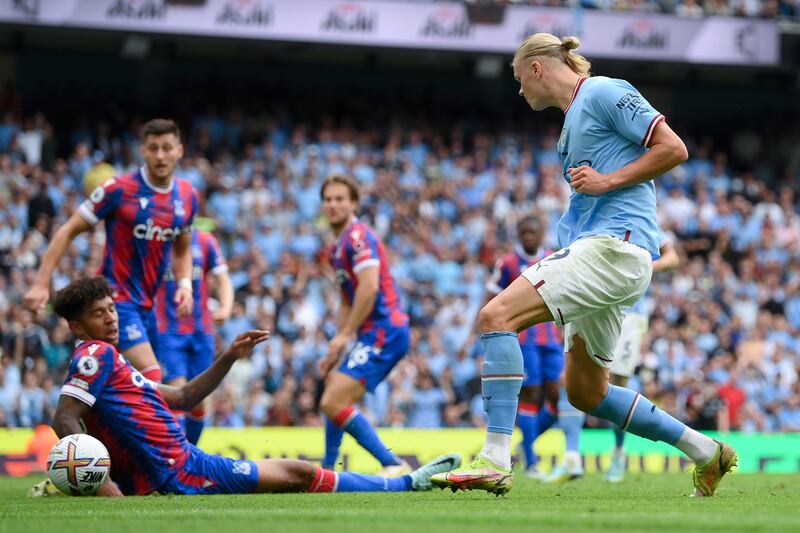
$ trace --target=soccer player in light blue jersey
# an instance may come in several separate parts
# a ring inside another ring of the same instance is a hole
[[[589,77],[590,63],[574,51],[580,43],[574,36],[561,39],[545,32],[529,36],[517,51],[512,64],[515,78],[520,82],[520,94],[535,111],[557,106],[566,114],[558,146],[564,177],[571,187],[570,203],[559,224],[558,233],[561,249],[531,267],[483,308],[478,319],[485,356],[482,371],[482,392],[488,422],[486,438],[479,456],[468,466],[432,478],[435,484],[455,490],[473,488],[501,494],[511,490],[510,447],[523,371],[522,356],[516,333],[538,323],[553,321],[564,328],[566,353],[565,382],[569,403],[588,414],[611,421],[627,431],[655,441],[664,441],[683,451],[696,465],[693,476],[696,496],[713,496],[723,475],[736,465],[736,452],[729,446],[696,432],[663,411],[636,392],[609,383],[609,370],[622,326],[623,312],[640,298],[650,282],[653,260],[659,257],[659,231],[657,223],[655,187],[652,180],[688,159],[686,147],[661,116],[629,82],[603,77]]]

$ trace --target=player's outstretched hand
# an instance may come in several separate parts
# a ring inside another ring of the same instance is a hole
[[[271,332],[264,330],[248,330],[238,335],[231,345],[227,349],[223,355],[230,358],[237,359],[247,358],[251,353],[255,346],[269,339]]]
[[[212,318],[215,324],[219,326],[223,324],[230,316],[231,313],[226,309],[220,307],[212,312]]]
[[[578,193],[590,195],[599,195],[608,192],[614,188],[613,182],[608,175],[601,173],[586,165],[582,165],[578,167],[569,169],[571,176],[571,186]]]
[[[25,295],[24,299],[25,307],[34,312],[44,309],[45,306],[49,298],[49,287],[42,287],[35,284]]]
[[[123,497],[124,495],[120,490],[118,486],[114,481],[109,480],[99,488],[96,494],[101,497]]]

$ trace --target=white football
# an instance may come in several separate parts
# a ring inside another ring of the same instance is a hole
[[[102,442],[87,434],[74,434],[63,438],[53,447],[48,457],[47,468],[48,475],[53,484],[63,493],[75,496],[83,496],[93,494],[107,481],[111,464],[109,454]]]

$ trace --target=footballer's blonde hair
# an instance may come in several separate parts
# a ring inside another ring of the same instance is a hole
[[[568,36],[561,39],[551,33],[537,33],[527,37],[517,50],[514,57],[515,62],[519,59],[531,59],[535,57],[550,57],[559,59],[568,66],[576,73],[582,76],[590,76],[591,64],[584,56],[572,51],[580,47],[580,40],[574,36]]]

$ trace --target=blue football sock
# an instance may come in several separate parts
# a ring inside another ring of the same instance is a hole
[[[400,459],[385,446],[378,436],[375,430],[364,415],[351,406],[345,409],[334,419],[334,423],[339,425],[339,427],[351,435],[356,441],[379,461],[382,466],[392,466],[401,464]]]
[[[337,473],[338,479],[338,483],[336,487],[336,492],[395,492],[408,491],[412,490],[412,480],[411,476],[407,475],[395,478],[390,478],[379,476],[347,472]]]
[[[520,402],[517,417],[517,424],[522,434],[522,438],[521,447],[523,451],[525,460],[526,468],[534,467],[537,463],[538,459],[533,449],[533,445],[537,435],[538,421],[538,405]]]
[[[607,394],[601,402],[590,414],[599,418],[609,420],[624,430],[654,441],[661,441],[674,445],[686,429],[685,425],[657,407],[642,395],[629,389],[609,384]]]
[[[190,414],[186,416],[185,415],[183,423],[185,433],[188,441],[192,444],[197,445],[202,432],[204,428],[205,423],[203,418],[196,418]]]
[[[566,443],[566,452],[579,452],[581,433],[585,418],[585,414],[579,411],[575,410],[574,411],[562,412],[559,415],[559,425],[564,432]]]
[[[558,417],[558,413],[555,406],[547,402],[546,401],[539,413],[536,438],[537,437],[542,434],[550,428],[556,421]]]
[[[482,333],[481,338],[485,355],[485,359],[482,366],[482,394],[484,402],[484,408],[487,414],[487,432],[512,435],[517,412],[517,404],[523,378],[523,358],[516,333],[507,332]]]
[[[333,470],[337,461],[344,431],[330,420],[326,418],[325,425],[325,453],[322,462],[322,466],[324,469]]]
[[[625,432],[621,430],[618,426],[614,426],[613,430],[615,437],[615,448],[620,449],[624,447]]]

